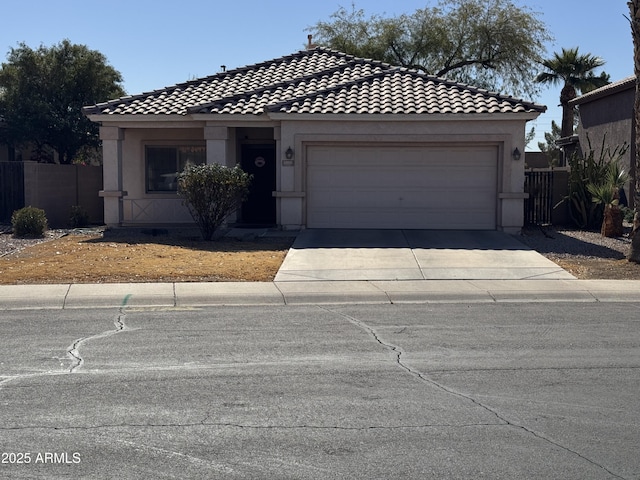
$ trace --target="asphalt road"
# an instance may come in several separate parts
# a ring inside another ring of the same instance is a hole
[[[297,306],[140,309],[136,308],[0,311],[0,478],[143,478],[356,479],[421,478],[489,479],[538,478],[587,479],[640,479],[640,303],[507,303],[479,304]]]

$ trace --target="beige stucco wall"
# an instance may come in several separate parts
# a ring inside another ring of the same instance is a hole
[[[434,117],[428,121],[417,120],[409,116],[399,121],[389,121],[388,117],[370,117],[370,121],[355,121],[339,116],[309,119],[274,115],[271,119],[236,122],[225,119],[215,122],[208,121],[150,122],[143,126],[134,122],[120,125],[125,128],[103,127],[105,182],[105,222],[109,224],[144,224],[191,223],[192,219],[176,194],[149,194],[145,192],[144,145],[150,143],[176,144],[202,141],[207,146],[207,163],[218,162],[233,166],[238,160],[238,145],[243,141],[262,138],[267,135],[276,142],[277,168],[277,222],[284,229],[298,229],[305,227],[305,207],[306,149],[313,144],[365,143],[404,144],[419,145],[453,143],[489,144],[498,146],[498,160],[497,225],[499,229],[516,233],[523,225],[524,160],[512,161],[512,152],[516,147],[523,153],[526,116],[501,120],[498,115],[472,116],[463,120],[447,117]],[[285,159],[285,152],[290,146],[294,152],[294,159]],[[121,162],[122,168],[120,185],[115,172]]]
[[[122,148],[122,189],[127,193],[122,197],[123,223],[131,225],[193,223],[193,219],[177,194],[173,193],[147,193],[145,186],[145,145],[176,145],[199,144],[205,145],[204,132],[202,128],[159,129],[145,128],[126,128]]]
[[[620,166],[627,172],[634,174],[635,170],[635,164],[632,160],[635,156],[635,143],[633,137],[634,130],[633,123],[633,109],[635,94],[634,85],[630,85],[625,90],[579,103],[580,124],[577,130],[581,150],[585,155],[589,155],[589,148],[593,149],[596,158],[603,154],[602,149],[604,144],[605,151],[622,153],[619,157]],[[631,178],[625,187],[628,204],[633,207],[635,187]],[[604,154],[605,159],[609,160],[609,154]]]
[[[45,164],[33,162],[24,162],[25,205],[36,207],[44,210],[51,228],[65,228],[69,226],[71,211],[71,206],[80,206],[89,214],[90,222],[95,223],[102,223],[103,217],[103,200],[98,197],[97,193],[102,183],[102,172],[100,167],[71,165]]]

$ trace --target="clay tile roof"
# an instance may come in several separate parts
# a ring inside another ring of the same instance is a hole
[[[175,115],[206,114],[261,115],[265,113],[308,114],[433,114],[456,113],[464,114],[493,113],[543,112],[546,107],[397,67],[377,61],[358,58],[324,48],[315,48],[269,61],[236,69],[139,95],[125,97],[83,108],[86,115]]]

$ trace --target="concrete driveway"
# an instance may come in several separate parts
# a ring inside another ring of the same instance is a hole
[[[309,229],[301,232],[292,246],[275,278],[275,282],[300,281],[355,280],[490,280],[575,279],[572,275],[510,235],[496,231],[389,230]]]

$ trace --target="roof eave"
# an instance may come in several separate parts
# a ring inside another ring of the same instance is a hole
[[[300,121],[304,120],[327,121],[400,121],[405,122],[418,121],[422,122],[427,121],[486,121],[490,120],[495,121],[528,121],[536,119],[542,112],[498,113],[489,113],[453,114],[449,113],[445,114],[330,114],[306,113],[302,114],[292,113],[269,112],[268,117],[274,120],[279,120]]]
[[[195,120],[188,116],[174,114],[170,115],[151,115],[129,114],[119,114],[113,115],[101,114],[88,116],[90,120],[104,126],[110,126],[122,128],[152,128],[163,129],[174,128],[178,129],[191,128],[198,128],[204,125],[202,121]]]
[[[165,123],[173,123],[208,122],[213,121],[217,123],[224,122],[235,123],[239,122],[256,123],[285,120],[294,121],[312,120],[317,121],[400,121],[406,122],[419,121],[528,121],[536,119],[542,112],[535,111],[529,112],[507,113],[498,112],[490,113],[457,113],[435,114],[336,114],[269,112],[261,115],[249,114],[215,114],[197,113],[188,115],[170,114],[165,115],[159,114],[146,115],[142,114],[92,114],[86,116],[92,121],[98,123],[123,124],[152,123],[158,125]]]
[[[636,81],[635,76],[630,76],[618,82],[613,83],[587,93],[569,101],[569,105],[575,106],[587,103],[619,93],[628,90],[635,89]]]

